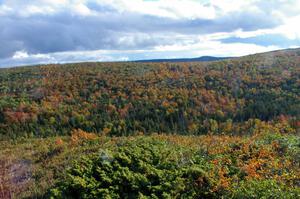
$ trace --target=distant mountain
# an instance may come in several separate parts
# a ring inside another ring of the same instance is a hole
[[[206,56],[200,56],[202,57],[192,58],[182,58],[166,59],[157,59],[141,60],[137,60],[133,62],[200,62],[213,61],[217,61],[227,59],[234,58],[232,57],[222,57]]]

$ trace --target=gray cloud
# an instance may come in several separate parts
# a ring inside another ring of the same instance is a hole
[[[183,34],[196,34],[211,33],[223,31],[228,32],[240,28],[247,30],[254,30],[262,28],[269,28],[280,24],[279,19],[271,19],[266,17],[267,13],[262,13],[258,16],[251,13],[231,13],[223,17],[212,20],[203,20],[199,19],[193,20],[178,20],[167,18],[156,17],[132,13],[121,13],[116,12],[112,9],[105,8],[99,6],[94,8],[98,11],[105,10],[110,12],[96,16],[89,16],[85,17],[77,16],[73,16],[68,13],[62,13],[52,16],[36,15],[29,17],[20,17],[8,16],[0,19],[1,27],[5,27],[0,31],[0,42],[10,41],[13,45],[3,51],[0,56],[5,57],[19,50],[25,50],[31,53],[45,53],[61,51],[79,50],[112,49],[145,48],[161,44],[169,43],[175,41],[162,41],[160,35],[156,36],[150,34],[163,34],[166,32],[171,32]],[[126,41],[120,42],[119,38],[126,36],[132,37],[127,43]],[[144,38],[139,37],[140,32],[148,35]],[[92,4],[90,7],[96,5]]]
[[[241,38],[235,37],[231,37],[224,39],[220,40],[224,43],[244,43],[255,44],[265,46],[276,45],[281,46],[285,48],[287,48],[290,46],[300,46],[300,40],[298,39],[289,39],[279,34],[268,34],[264,35],[260,35],[255,37]]]
[[[25,51],[31,54],[42,54],[71,51],[112,50],[142,50],[153,49],[158,46],[169,45],[184,45],[188,43],[193,44],[199,42],[198,36],[222,32],[232,32],[238,29],[245,31],[255,31],[261,29],[268,29],[276,27],[284,23],[282,16],[286,14],[287,10],[293,10],[287,14],[293,16],[297,14],[297,9],[290,6],[295,2],[291,1],[283,7],[278,6],[279,0],[268,3],[265,1],[259,1],[254,4],[255,9],[243,9],[239,11],[229,12],[223,14],[219,14],[214,18],[210,19],[198,18],[175,18],[151,15],[146,13],[139,13],[131,11],[123,12],[118,11],[114,6],[93,1],[89,1],[84,5],[93,14],[78,14],[70,12],[71,8],[61,7],[43,7],[42,11],[48,10],[49,13],[42,12],[34,7],[28,10],[28,5],[22,1],[14,0],[6,1],[0,0],[0,6],[5,6],[5,13],[0,16],[0,46],[0,58],[7,59],[12,56],[18,51]],[[39,8],[41,1],[35,0],[30,2],[30,4]],[[215,8],[218,14],[220,8]]]

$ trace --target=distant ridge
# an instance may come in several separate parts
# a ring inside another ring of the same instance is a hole
[[[166,59],[156,59],[140,60],[136,60],[132,62],[195,62],[199,61],[200,62],[213,61],[217,61],[227,59],[234,58],[232,57],[222,57],[206,56],[201,56],[203,57],[191,58],[182,58]]]

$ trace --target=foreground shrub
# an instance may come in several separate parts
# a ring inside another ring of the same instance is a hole
[[[243,182],[239,184],[236,188],[237,189],[233,189],[232,197],[229,198],[235,198],[237,199],[244,198],[248,199],[253,198],[253,199],[258,198],[263,198],[282,199],[280,198],[291,199],[300,198],[300,188],[290,188],[282,184],[280,184],[272,180],[252,180],[254,181]]]
[[[86,157],[80,162],[75,163],[74,167],[68,171],[68,176],[66,180],[59,183],[56,187],[51,190],[51,198],[146,198],[179,198],[180,196],[186,198],[193,198],[197,196],[210,197],[214,195],[209,191],[213,185],[213,180],[208,177],[205,171],[209,169],[209,165],[200,156],[188,157],[190,154],[182,148],[167,146],[166,142],[158,141],[150,139],[139,140],[134,143],[127,143],[119,147],[117,151],[113,153],[103,152],[97,157]],[[192,158],[194,162],[199,164],[191,166]]]
[[[84,156],[81,161],[75,162],[72,168],[68,170],[66,179],[61,179],[49,192],[50,198],[300,198],[299,191],[299,169],[298,162],[299,142],[298,137],[267,134],[260,134],[247,138],[206,136],[202,137],[167,136],[131,137],[124,139],[116,139],[108,149],[94,155]]]

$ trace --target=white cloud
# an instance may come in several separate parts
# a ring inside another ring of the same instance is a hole
[[[5,15],[10,13],[14,10],[8,6],[4,4],[5,5],[0,5],[0,16],[3,15]]]
[[[32,15],[49,15],[55,13],[56,9],[50,6],[41,6],[33,5],[29,5],[27,6],[23,9],[19,11],[21,16],[28,17]]]
[[[118,60],[123,61],[129,61],[129,58],[127,57],[119,57]]]
[[[88,16],[94,14],[85,4],[89,1],[81,0],[83,1],[77,0],[35,0],[28,2],[24,2],[16,0],[12,0],[8,1],[8,0],[1,6],[0,7],[0,15],[7,15],[12,13],[12,10],[14,15],[22,17],[28,17],[36,15],[54,15],[60,13],[67,12],[74,15],[84,16]]]
[[[211,0],[210,4],[214,6],[215,7],[219,8],[223,13],[233,12],[235,11],[239,11],[245,9],[245,8],[250,9],[254,9],[255,7],[253,4],[258,1],[254,0],[219,0]]]
[[[169,0],[153,1],[133,0],[127,1],[129,0],[100,0],[96,1],[100,4],[103,4],[111,6],[118,10],[120,12],[128,12],[138,13],[156,16],[174,18],[174,19],[183,18],[187,18],[192,19],[197,18],[208,19],[212,19],[216,17],[215,8],[209,5],[204,5],[201,1],[185,0],[186,1],[178,0]]]
[[[157,51],[165,52],[166,51],[172,52],[173,51],[183,52],[188,51],[190,52],[192,56],[201,56],[205,55],[216,56],[241,56],[256,53],[270,51],[280,49],[280,47],[276,46],[267,46],[267,47],[254,44],[238,43],[232,43],[225,44],[218,41],[208,41],[206,42],[201,42],[190,45],[176,45],[158,46],[154,49]]]
[[[249,0],[245,1],[237,0],[38,0],[26,1],[26,2],[18,0],[4,0],[3,4],[0,8],[0,14],[6,13],[10,8],[14,9],[15,14],[19,14],[22,16],[29,16],[39,14],[45,14],[47,15],[66,11],[70,13],[86,16],[93,14],[101,14],[102,10],[98,13],[91,11],[87,5],[90,3],[96,3],[101,6],[104,5],[115,9],[122,13],[129,12],[178,19],[213,19],[224,16],[224,15],[235,12],[249,12],[256,13],[263,12],[266,10],[274,10],[270,13],[275,15],[273,16],[287,15],[288,13],[282,14],[282,11],[291,10],[291,13],[296,13],[300,11],[300,0],[279,0],[270,2],[270,7],[260,7],[262,0]],[[273,8],[274,4],[278,6],[278,8]]]
[[[198,37],[202,39],[203,40],[215,40],[224,39],[232,37],[243,38],[255,37],[263,35],[276,34],[280,34],[291,40],[298,39],[300,39],[300,28],[299,24],[300,20],[300,15],[284,19],[284,23],[281,25],[274,28],[262,29],[260,29],[252,31],[245,31],[241,29],[238,29],[234,31],[230,32],[221,32],[209,34],[205,34]]]
[[[87,16],[95,14],[94,15],[96,14],[94,13],[85,5],[81,3],[77,4],[76,4],[72,6],[72,10],[77,14],[78,14],[82,16]]]
[[[244,31],[240,29],[235,31],[231,33],[224,33],[223,35],[225,38],[231,36],[233,36],[241,38],[246,38],[253,37],[261,35],[276,34],[280,34],[288,38],[289,39],[300,39],[300,28],[299,24],[300,20],[300,15],[296,15],[298,16],[290,17],[285,17],[284,19],[284,23],[281,25],[277,27],[270,29],[263,29],[252,31]]]
[[[30,57],[29,56],[27,52],[25,51],[19,51],[15,52],[15,53],[12,58],[13,59],[22,59]]]
[[[224,44],[218,41],[208,41],[204,43],[202,42],[191,45],[172,45],[158,46],[151,50],[106,50],[84,51],[76,51],[41,54],[29,54],[24,51],[18,51],[11,57],[0,61],[0,67],[16,66],[36,64],[61,63],[95,61],[125,61],[141,59],[164,58],[198,57],[207,55],[214,56],[241,56],[261,52],[263,52],[280,49],[278,46],[270,46],[266,47],[253,44],[245,44],[241,43],[229,44]]]
[[[46,59],[50,60],[54,58],[52,57],[48,54],[29,54],[25,51],[17,51],[17,53],[16,51],[12,57],[13,60],[19,60],[34,59]]]
[[[57,6],[57,5],[62,6],[60,5],[65,5],[71,2],[68,0],[41,0],[42,3],[49,4]]]
[[[292,39],[300,39],[300,28],[299,24],[300,20],[300,15],[294,17],[288,18],[285,20],[285,24],[282,25],[274,29],[273,32],[276,32],[285,35],[287,38]]]
[[[18,51],[10,58],[0,59],[0,68],[3,67],[19,66],[28,65],[39,64],[60,63],[81,62],[92,61],[96,62],[97,61],[125,61],[129,60],[129,57],[125,56],[119,51],[113,51],[97,50],[95,51],[78,51],[62,52],[43,54],[29,54],[25,51]],[[127,52],[130,53],[130,51]]]

